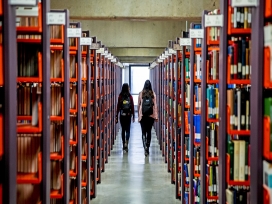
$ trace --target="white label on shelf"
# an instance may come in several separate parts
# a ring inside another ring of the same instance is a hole
[[[17,7],[16,10],[16,16],[22,16],[33,17],[37,17],[39,13],[38,12],[38,7]]]
[[[17,6],[19,5],[20,6],[35,6],[37,5],[37,1],[35,0],[9,0],[9,4],[14,6],[18,5]]]
[[[204,29],[190,29],[190,38],[203,38],[204,33],[203,30]]]
[[[97,43],[92,43],[90,49],[98,49],[96,50],[100,49],[100,45]]]
[[[231,6],[234,7],[254,7],[258,6],[258,0],[232,0],[231,2]]]
[[[97,50],[96,53],[104,53],[104,48],[101,48]]]
[[[80,40],[80,45],[89,45],[89,47],[92,43],[92,38],[88,37],[81,37]]]
[[[180,46],[191,46],[191,38],[181,38],[179,39],[180,41]]]
[[[171,48],[169,50],[169,54],[174,54],[175,56],[177,52],[175,52],[177,51]]]
[[[81,28],[69,28],[68,27],[67,32],[68,37],[73,37],[74,38],[81,37]]]
[[[159,63],[164,61],[161,59],[157,59],[157,60]]]
[[[103,51],[101,55],[106,55],[104,56],[108,55],[108,50],[105,50],[104,53]],[[103,49],[104,49],[104,48],[103,47]]]
[[[219,15],[205,15],[205,27],[223,27],[223,15],[221,14]]]
[[[116,58],[115,58],[110,61],[114,63],[117,62]]]
[[[65,25],[66,21],[65,17],[65,13],[63,12],[48,12],[47,15],[47,24],[50,25]]]
[[[272,25],[268,25],[264,27],[264,45],[267,46],[271,45],[272,41]]]

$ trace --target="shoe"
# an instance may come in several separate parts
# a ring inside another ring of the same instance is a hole
[[[126,150],[128,153],[128,148],[129,140],[126,140]]]
[[[146,148],[146,151],[149,156],[149,148]]]
[[[145,151],[145,156],[146,158],[148,154],[146,150]]]
[[[125,152],[126,148],[126,143],[123,143],[123,149]]]

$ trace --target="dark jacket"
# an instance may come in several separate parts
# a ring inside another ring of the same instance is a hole
[[[116,117],[117,116],[118,116],[121,106],[122,99],[122,95],[120,94],[118,98],[117,109]],[[131,115],[133,116],[133,120],[135,118],[134,107],[133,97],[130,95],[129,98],[130,96],[131,110]]]

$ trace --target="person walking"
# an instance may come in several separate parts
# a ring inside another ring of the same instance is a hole
[[[143,145],[145,152],[145,156],[149,155],[149,150],[151,139],[151,130],[154,123],[154,119],[157,123],[158,119],[158,115],[156,99],[156,95],[152,88],[151,82],[148,80],[146,80],[143,89],[139,94],[138,101],[138,121],[140,122],[142,131],[142,137]]]
[[[122,86],[122,89],[120,94],[119,94],[117,106],[116,121],[117,124],[118,122],[118,115],[120,111],[120,121],[122,129],[122,134],[123,150],[128,152],[128,145],[130,136],[130,132],[131,118],[132,116],[133,122],[135,121],[134,106],[133,97],[131,96],[129,87],[128,83],[124,83]]]

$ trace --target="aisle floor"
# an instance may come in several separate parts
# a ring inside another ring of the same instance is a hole
[[[131,124],[131,132],[129,148],[129,152],[127,153],[122,151],[121,130],[120,129],[108,162],[105,167],[105,171],[102,175],[102,182],[97,187],[97,197],[91,200],[91,203],[96,204],[150,204],[156,203],[171,204],[180,203],[180,200],[175,199],[175,185],[171,184],[170,179],[170,173],[167,172],[167,164],[165,163],[161,153],[155,131],[152,129],[152,137],[149,156],[145,157],[142,143],[140,123],[136,122]]]

